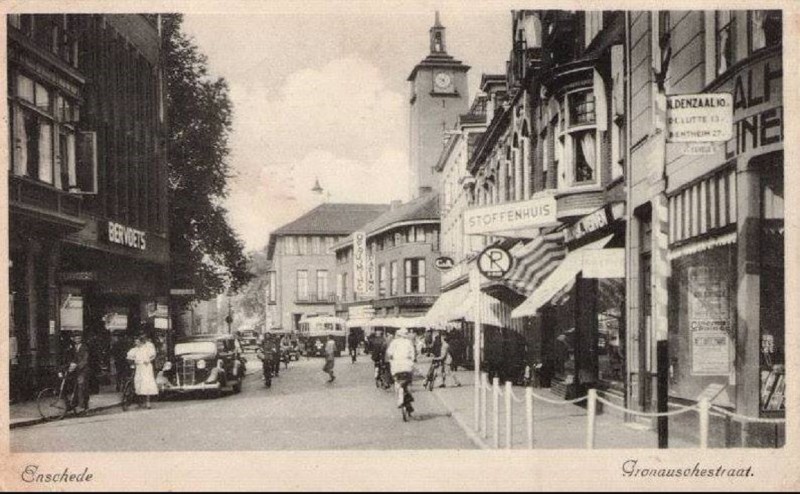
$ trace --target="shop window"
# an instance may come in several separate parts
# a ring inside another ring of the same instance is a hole
[[[727,71],[735,62],[735,49],[736,41],[735,36],[736,22],[735,11],[718,11],[714,13],[715,17],[715,22],[716,72],[719,75]]]
[[[425,293],[426,289],[425,264],[425,259],[405,259],[405,290],[406,294],[416,294]]]
[[[749,54],[767,47],[780,45],[782,41],[782,15],[780,10],[755,10],[747,12],[748,24],[748,42]]]

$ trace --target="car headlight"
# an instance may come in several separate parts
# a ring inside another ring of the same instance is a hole
[[[206,367],[206,361],[204,360],[198,360],[196,364],[196,367],[199,369],[205,369]]]

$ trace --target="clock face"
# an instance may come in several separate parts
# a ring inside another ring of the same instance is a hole
[[[450,87],[452,81],[451,77],[448,73],[442,72],[438,72],[435,76],[434,82],[436,87],[440,89],[445,89]]]

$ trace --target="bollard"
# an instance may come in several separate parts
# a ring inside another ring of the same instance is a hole
[[[596,401],[597,397],[596,390],[592,388],[588,390],[587,397],[587,426],[586,449],[594,449],[595,443],[595,429],[596,407]]]
[[[499,399],[500,393],[499,378],[495,376],[492,381],[493,419],[493,448],[499,448]]]
[[[487,397],[488,377],[488,373],[481,373],[481,404],[482,402],[481,411],[481,426],[482,438],[487,438],[488,434],[487,419]]]
[[[513,404],[512,399],[512,383],[508,381],[505,384],[505,396],[506,420],[505,427],[506,425],[505,449],[512,449],[512,408]]]
[[[699,421],[700,449],[707,449],[708,445],[710,401],[706,398],[702,398],[699,402]]]
[[[527,445],[528,449],[534,449],[533,422],[533,393],[532,388],[526,386],[525,391],[526,419],[527,439]]]

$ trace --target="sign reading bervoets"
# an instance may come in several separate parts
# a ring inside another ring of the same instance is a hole
[[[464,212],[465,234],[487,234],[495,232],[510,231],[528,228],[538,228],[557,224],[556,213],[556,201],[554,196],[545,196],[524,201],[514,202],[469,209]]]
[[[716,142],[727,141],[732,137],[733,113],[733,99],[731,93],[703,93],[667,96],[667,142]]]
[[[146,250],[146,232],[114,222],[110,221],[108,223],[108,238],[109,242],[118,244],[142,250]]]

